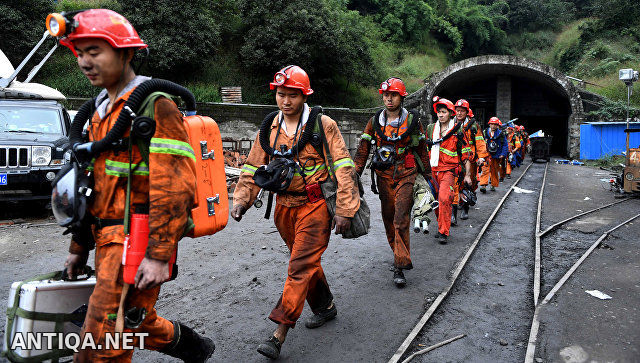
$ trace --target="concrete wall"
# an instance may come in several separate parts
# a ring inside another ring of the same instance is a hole
[[[278,109],[275,105],[242,104],[228,103],[197,103],[198,114],[211,117],[218,123],[223,138],[244,139],[255,139],[260,125],[266,115]],[[360,136],[363,131],[367,121],[374,115],[377,109],[355,109],[323,107],[324,114],[330,117],[336,121],[344,138],[348,148],[353,152],[357,146]],[[80,98],[68,98],[66,104],[69,109],[77,109],[88,99]]]

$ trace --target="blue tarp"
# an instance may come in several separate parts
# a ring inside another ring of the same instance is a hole
[[[609,123],[601,122],[596,123],[588,123],[580,125],[580,159],[593,160],[610,155],[619,155],[625,151],[626,143],[626,135],[624,131],[626,127],[626,123],[622,122],[613,122]],[[635,148],[640,147],[640,133],[630,133],[630,147]],[[635,129],[640,129],[640,123],[635,122],[630,124],[630,128]]]

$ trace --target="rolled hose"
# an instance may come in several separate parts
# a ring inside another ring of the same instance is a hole
[[[164,92],[179,96],[184,100],[187,110],[187,115],[191,115],[195,114],[196,106],[195,96],[186,88],[172,82],[160,79],[152,79],[137,86],[123,106],[123,110],[111,129],[103,139],[93,142],[88,150],[92,154],[98,154],[110,148],[112,144],[123,137],[126,132],[131,126],[132,115],[126,111],[128,109],[138,113],[138,109],[144,100],[153,92]],[[80,109],[72,124],[70,138],[72,146],[81,141],[81,134],[86,118],[81,119]],[[87,102],[81,108],[85,107]]]
[[[308,123],[311,122],[316,122],[317,115],[322,111],[321,107],[317,106],[311,110],[307,124],[297,144],[293,146],[285,156],[290,155],[296,155],[312,139],[315,125]],[[271,146],[269,140],[270,133],[269,129],[273,122],[273,119],[279,111],[275,111],[268,114],[262,122],[259,132],[259,138],[260,144],[264,151],[270,156],[274,156],[276,152]]]
[[[82,137],[82,131],[84,126],[89,119],[95,111],[95,99],[91,99],[83,104],[79,109],[72,122],[69,133],[69,139],[71,146],[83,142]]]
[[[377,135],[382,139],[388,142],[392,142],[401,141],[405,139],[411,135],[419,124],[419,116],[413,111],[409,111],[410,114],[413,114],[413,118],[411,123],[408,127],[406,131],[397,138],[391,138],[384,134],[383,130],[381,126],[377,121],[379,118],[381,113],[385,111],[382,109],[375,114],[373,122],[374,130]]]

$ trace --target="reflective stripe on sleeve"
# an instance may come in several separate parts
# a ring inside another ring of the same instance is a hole
[[[340,159],[333,163],[334,169],[335,170],[337,170],[343,167],[350,166],[354,167],[355,169],[355,164],[351,158],[342,158],[344,159]]]
[[[368,134],[364,133],[361,135],[361,139],[365,140],[370,141],[372,140],[372,136]]]
[[[149,152],[152,153],[170,154],[188,157],[195,161],[195,154],[190,144],[179,140],[156,138],[152,138],[150,144]]]
[[[256,170],[259,169],[256,167],[248,164],[244,164],[241,169],[241,172],[245,172],[251,175],[254,175]]]

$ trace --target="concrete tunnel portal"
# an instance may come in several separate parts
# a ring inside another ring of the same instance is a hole
[[[435,95],[449,99],[453,102],[461,98],[467,99],[470,103],[476,119],[485,128],[490,117],[497,116],[503,123],[518,117],[517,124],[524,125],[529,134],[541,129],[553,138],[551,153],[555,155],[575,158],[579,153],[579,125],[584,119],[583,105],[578,90],[566,76],[556,69],[542,63],[514,56],[494,56],[470,58],[453,64],[442,71],[431,76],[422,90],[417,92],[420,99],[419,106],[420,112],[431,122],[436,120],[432,107],[432,99]]]

